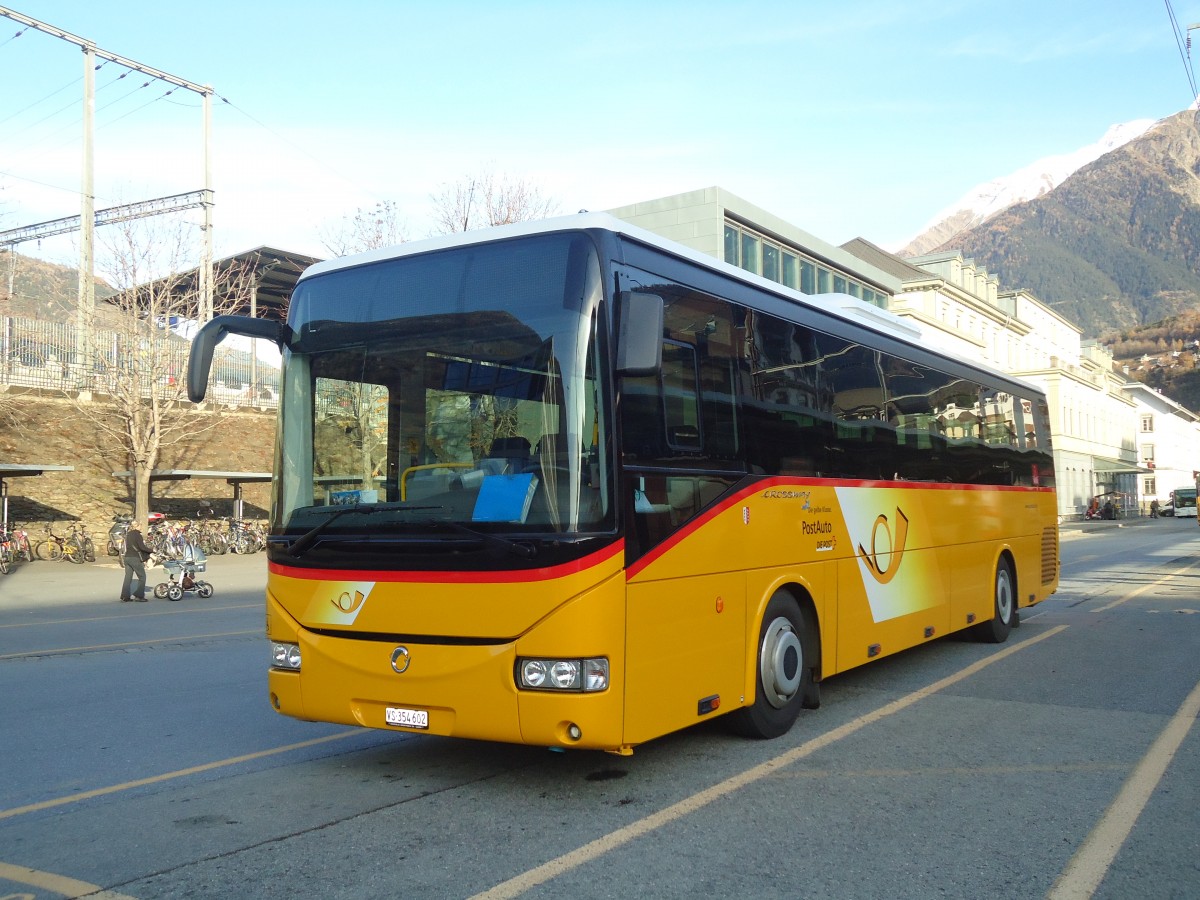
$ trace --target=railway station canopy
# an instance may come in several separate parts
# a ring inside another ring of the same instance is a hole
[[[244,510],[243,501],[243,485],[249,483],[265,483],[271,481],[272,472],[246,472],[176,469],[155,469],[150,474],[151,488],[155,482],[197,479],[223,479],[232,486],[235,517],[241,518]],[[133,477],[133,471],[126,470],[111,473],[116,478],[127,479]]]
[[[285,319],[293,290],[300,276],[307,267],[322,260],[318,258],[264,246],[214,261],[214,307],[236,314],[281,321]],[[180,293],[191,293],[197,291],[199,284],[199,269],[195,269],[180,276],[172,289]],[[251,281],[253,290],[247,298],[246,279]]]

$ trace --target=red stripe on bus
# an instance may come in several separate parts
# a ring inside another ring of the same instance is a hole
[[[499,572],[494,571],[362,570],[349,569],[342,570],[295,568],[274,562],[268,562],[268,573],[302,580],[441,583],[511,583],[553,580],[575,574],[605,563],[613,557],[624,553],[624,541],[620,540],[611,545],[579,559],[570,562],[548,567]]]
[[[725,499],[693,520],[661,543],[626,570],[626,580],[634,578],[648,566],[720,514],[751,496],[782,485],[793,487],[834,488],[838,487],[875,488],[917,490],[1009,492],[1052,492],[1052,488],[1003,485],[986,485],[928,482],[885,480],[826,479],[801,477],[776,476],[760,480]]]

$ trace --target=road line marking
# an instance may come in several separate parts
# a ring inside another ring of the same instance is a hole
[[[319,738],[204,764],[102,788],[77,793],[67,796],[0,811],[0,820],[119,792],[205,772],[220,768],[326,743],[355,735],[363,735],[363,729],[356,729]]]
[[[778,773],[776,777],[793,779],[840,778],[854,779],[871,778],[911,778],[953,776],[960,777],[1044,774],[1095,773],[1116,771],[1129,772],[1130,766],[1124,763],[1052,763],[1014,766],[972,766],[932,767],[912,769],[869,769],[863,770],[807,769],[784,773]]]
[[[0,862],[0,878],[63,895],[68,898],[77,898],[86,897],[90,900],[134,900],[131,897],[103,889],[99,886],[68,877],[15,865]]]
[[[93,651],[145,645],[234,636],[257,635],[265,634],[261,629],[253,629],[244,631],[165,637],[136,641],[62,648],[51,648],[0,655],[0,661],[26,657],[56,655],[68,653]]]
[[[475,895],[471,900],[497,900],[516,897],[525,892],[696,811],[740,789],[763,779],[796,762],[975,674],[990,665],[1064,631],[1069,626],[1059,625],[1042,634],[1006,648],[928,686],[898,699],[775,757],[643,818]]]
[[[22,622],[0,624],[0,629],[21,628],[54,625],[112,621],[122,621],[126,618],[114,610],[114,614],[103,616],[94,616],[82,618],[60,619],[40,621]],[[143,617],[147,614],[155,616],[217,612],[253,608],[262,608],[264,603],[260,602],[227,606],[208,606],[195,608],[143,611]]]
[[[1115,799],[1060,875],[1047,897],[1053,900],[1071,900],[1091,898],[1107,873],[1177,751],[1200,713],[1200,683],[1199,681],[1126,781]]]
[[[1093,613],[1100,613],[1113,608],[1135,598],[1145,592],[1170,580],[1199,565],[1200,561],[1196,561],[1165,575],[1134,590],[1112,602],[1104,606],[1089,610]]]

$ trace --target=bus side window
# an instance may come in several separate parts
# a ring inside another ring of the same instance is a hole
[[[669,341],[663,343],[662,360],[662,392],[667,445],[671,450],[699,451],[703,445],[700,416],[699,389],[695,348],[686,344]]]

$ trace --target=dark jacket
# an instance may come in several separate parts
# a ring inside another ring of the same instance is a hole
[[[144,561],[151,555],[152,551],[146,544],[140,531],[135,526],[126,533],[124,541],[124,556],[129,557],[135,557]]]

